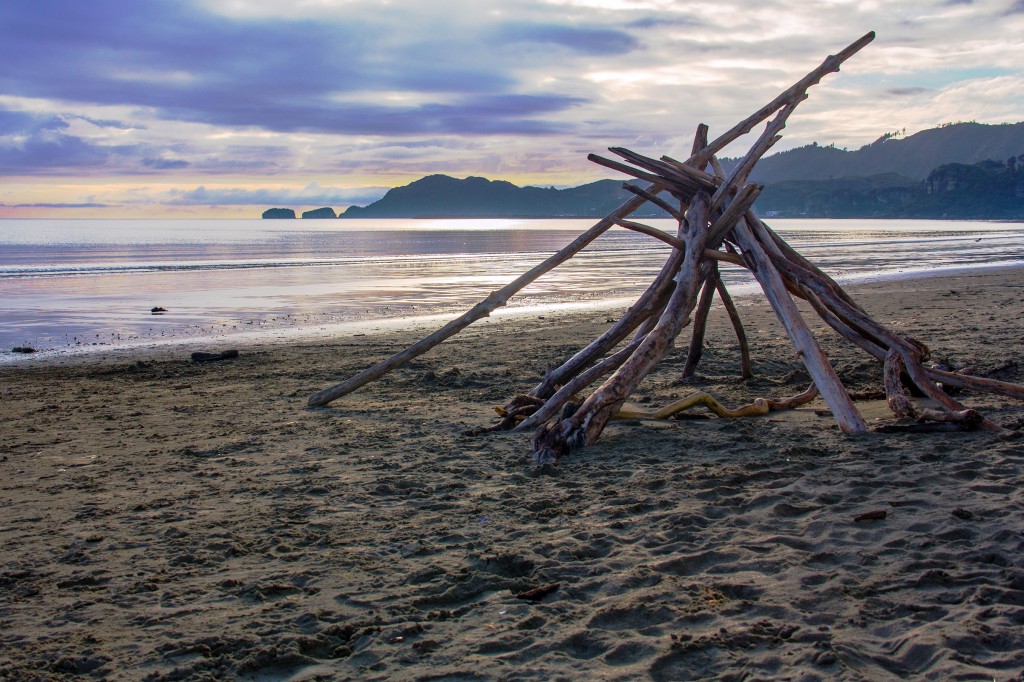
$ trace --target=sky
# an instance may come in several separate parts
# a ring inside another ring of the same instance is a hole
[[[0,15],[0,218],[253,218],[270,206],[305,209],[369,204],[388,189],[433,173],[507,180],[520,185],[574,186],[616,174],[586,161],[586,154],[621,145],[652,156],[687,156],[697,124],[709,124],[712,138],[740,121],[834,53],[872,29],[877,39],[814,89],[792,116],[776,151],[815,142],[856,149],[891,131],[914,132],[952,121],[1019,122],[1024,115],[1024,0],[815,1],[540,0],[2,0]],[[760,129],[725,151],[740,156]]]

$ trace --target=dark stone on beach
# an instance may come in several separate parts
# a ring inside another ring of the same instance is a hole
[[[192,361],[197,363],[218,361],[237,358],[239,354],[238,350],[229,350],[218,353],[200,352],[192,352],[191,357]]]
[[[156,315],[162,314],[168,312],[165,308],[158,306],[151,308],[151,314]]]
[[[23,346],[21,347],[16,347],[12,348],[12,352],[15,353],[29,354],[37,352],[37,350],[29,346]]]
[[[318,208],[318,209],[302,212],[302,219],[331,219],[338,218],[333,208],[327,207]]]
[[[262,219],[295,219],[296,215],[294,210],[289,208],[270,208],[262,213]]]

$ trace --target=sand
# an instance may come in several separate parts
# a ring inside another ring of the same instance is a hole
[[[614,313],[510,317],[480,323],[438,349],[327,409],[305,410],[305,397],[419,338],[424,330],[326,338],[314,344],[242,346],[238,360],[194,365],[183,347],[24,363],[0,370],[0,679],[241,680],[916,679],[1020,680],[1024,662],[1024,441],[1018,432],[843,436],[817,402],[793,412],[742,420],[699,418],[662,422],[614,421],[598,445],[574,452],[549,475],[531,470],[527,437],[502,433],[469,438],[464,431],[492,422],[492,407],[533,386],[547,363],[562,359],[607,326]],[[1024,269],[856,286],[853,294],[877,318],[929,343],[937,357],[1024,383]],[[702,388],[732,406],[758,396],[781,397],[801,392],[808,380],[782,330],[757,299],[742,299],[741,308],[753,344],[755,380],[739,381],[735,341],[720,308],[713,311],[705,357],[692,387],[674,385],[686,351],[678,350],[638,396],[649,407]],[[879,387],[880,371],[870,359],[825,335],[825,345],[845,383],[860,391]],[[1014,430],[1024,424],[1024,404],[995,396],[963,394],[961,399]],[[515,595],[543,585],[557,588],[534,602]],[[860,403],[868,419],[886,415],[883,402]]]

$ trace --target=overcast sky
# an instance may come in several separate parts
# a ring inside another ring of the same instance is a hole
[[[745,117],[839,49],[873,29],[877,40],[815,88],[790,120],[778,150],[815,142],[855,149],[893,130],[913,132],[951,121],[1016,122],[1024,119],[1024,0],[815,1],[525,0],[4,0],[0,13],[0,217],[53,216],[255,217],[268,206],[340,208],[377,199],[385,189],[433,173],[476,175],[523,184],[568,186],[615,175],[586,161],[586,154],[620,144],[651,155],[686,156],[696,124],[708,123],[713,136]]]

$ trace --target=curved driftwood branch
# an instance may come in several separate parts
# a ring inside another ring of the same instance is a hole
[[[788,410],[808,403],[818,396],[818,389],[813,384],[799,395],[777,400],[756,397],[752,403],[731,409],[726,407],[711,395],[702,391],[696,392],[657,410],[645,410],[633,408],[624,408],[616,414],[615,419],[647,419],[656,420],[667,419],[697,406],[704,406],[721,418],[737,418],[766,415],[772,411]]]

